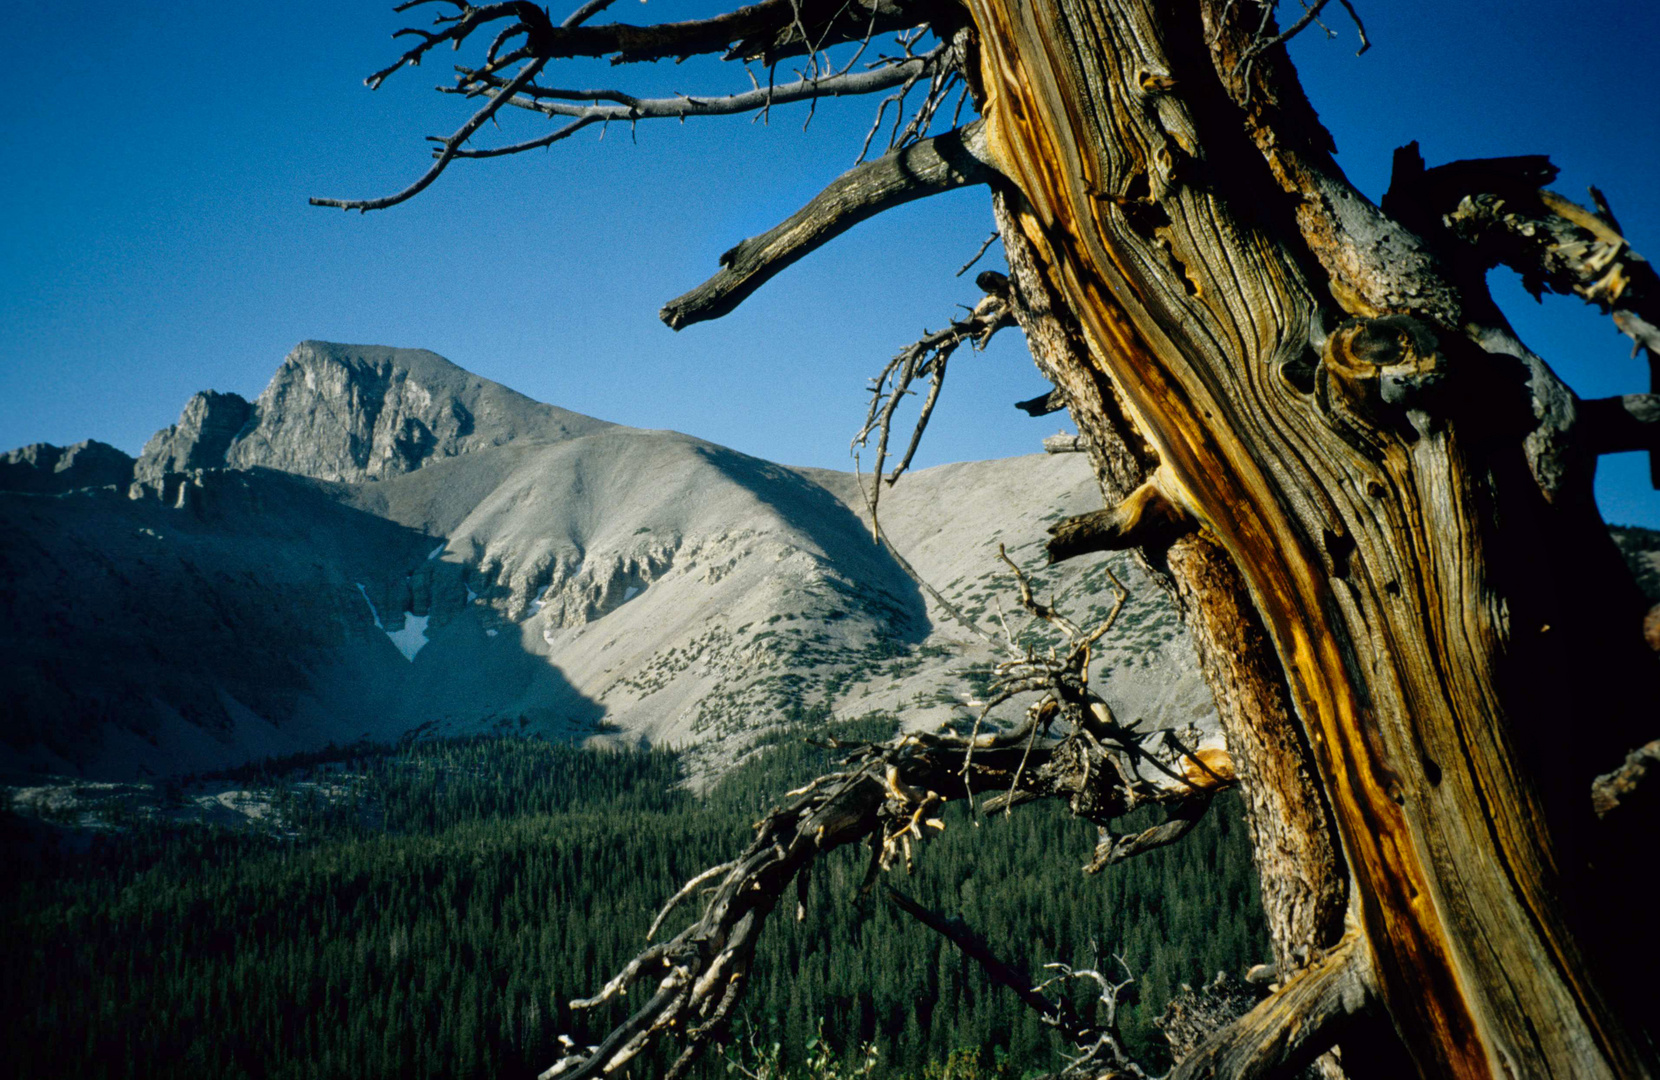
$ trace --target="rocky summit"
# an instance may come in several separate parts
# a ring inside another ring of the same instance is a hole
[[[15,773],[67,773],[112,779],[200,771],[351,741],[490,731],[683,747],[698,778],[718,773],[779,728],[812,717],[894,713],[915,728],[968,718],[996,657],[983,640],[944,613],[873,539],[857,480],[849,474],[782,467],[676,432],[635,430],[536,402],[424,351],[306,341],[293,350],[256,401],[210,391],[195,395],[134,461],[102,443],[14,450],[0,470],[0,681],[8,688],[0,728],[0,768]],[[922,576],[984,633],[1023,632],[1002,544],[1075,619],[1101,618],[1110,608],[1109,567],[1133,594],[1097,654],[1096,673],[1123,717],[1211,728],[1212,707],[1172,607],[1128,558],[1100,556],[1039,574],[1046,525],[1100,504],[1082,454],[946,465],[907,476],[881,500],[883,529]]]

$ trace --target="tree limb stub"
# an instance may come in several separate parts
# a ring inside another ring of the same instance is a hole
[[[1047,543],[1048,561],[1052,564],[1087,553],[1145,546],[1158,546],[1171,540],[1193,526],[1193,521],[1160,489],[1156,475],[1115,506],[1061,520],[1049,528],[1052,539]]]
[[[1215,1034],[1179,1063],[1168,1080],[1256,1080],[1263,1077],[1292,1075],[1334,1044],[1349,1021],[1369,1011],[1376,1001],[1370,974],[1370,959],[1364,939],[1354,933],[1236,1022]]]
[[[1648,393],[1581,401],[1579,406],[1585,446],[1589,452],[1600,455],[1630,451],[1647,450],[1652,454],[1660,451],[1660,394]]]
[[[1066,393],[1058,388],[1043,395],[1015,403],[1015,407],[1025,412],[1034,419],[1066,409],[1068,405]]]
[[[1599,818],[1606,818],[1634,796],[1648,780],[1651,797],[1653,782],[1649,774],[1660,768],[1660,740],[1655,740],[1631,752],[1620,768],[1597,778],[1592,787],[1593,809]]]
[[[747,239],[721,256],[722,269],[705,283],[664,305],[659,317],[673,329],[726,315],[779,271],[855,225],[897,205],[971,185],[989,183],[996,174],[986,155],[982,123],[976,120],[963,128],[915,143],[844,173],[789,219],[760,236]]]

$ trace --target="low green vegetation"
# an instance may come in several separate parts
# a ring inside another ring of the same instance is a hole
[[[637,950],[660,903],[699,869],[730,858],[747,842],[750,824],[779,793],[826,768],[829,754],[804,742],[805,725],[754,754],[702,799],[678,787],[679,763],[670,752],[599,753],[531,740],[496,738],[347,751],[248,771],[239,781],[271,790],[277,828],[235,831],[133,822],[121,830],[90,834],[8,816],[0,820],[8,870],[0,884],[4,1074],[92,1077],[531,1077],[558,1057],[559,1034],[593,1042],[621,1013],[572,1013],[568,1000],[593,994]],[[1238,806],[1227,800],[1182,844],[1087,878],[1078,871],[1094,843],[1093,829],[1043,805],[978,823],[959,811],[920,855],[914,875],[888,879],[921,902],[965,919],[1011,961],[1092,966],[1119,954],[1140,979],[1140,1004],[1127,1009],[1126,1035],[1142,1058],[1157,1066],[1163,1044],[1151,1022],[1175,987],[1262,960],[1267,954]],[[782,904],[754,965],[754,983],[727,1060],[712,1055],[702,1074],[796,1077],[836,1075],[927,1078],[1016,1077],[1058,1065],[1053,1034],[956,952],[876,893],[858,897],[865,854],[836,851],[814,876],[806,920],[796,923]],[[893,722],[876,718],[837,732],[846,737],[885,736]],[[661,1065],[642,1061],[636,1075],[653,1076]]]

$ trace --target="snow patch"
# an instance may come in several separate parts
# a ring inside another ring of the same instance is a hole
[[[629,585],[625,591],[622,601],[625,603],[639,595],[642,590],[637,586]]]
[[[484,631],[487,637],[493,638],[499,634],[499,630],[495,628],[488,628]]]
[[[437,545],[427,557],[427,561],[431,561],[437,558],[443,553],[447,546],[447,539]]]
[[[418,616],[406,613],[403,628],[397,631],[385,631],[392,642],[409,661],[413,662],[416,656],[428,642],[426,631],[430,616]]]
[[[384,626],[372,601],[369,597],[363,584],[359,583],[354,583],[368,607],[376,628],[384,630]]]
[[[552,584],[544,587],[538,595],[531,602],[531,608],[532,614],[539,613],[547,603],[546,599],[548,592],[552,589]]]

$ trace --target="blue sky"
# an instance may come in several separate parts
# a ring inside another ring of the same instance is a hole
[[[581,135],[544,153],[459,165],[414,202],[368,216],[309,208],[307,195],[378,195],[402,186],[426,165],[423,137],[453,129],[465,106],[430,89],[447,75],[447,53],[369,93],[360,79],[395,55],[387,35],[404,21],[383,2],[296,0],[235,5],[58,0],[50,5],[13,5],[3,46],[11,84],[0,133],[0,447],[98,437],[133,452],[199,388],[257,394],[283,355],[302,338],[424,347],[544,401],[635,426],[674,428],[784,463],[847,468],[847,442],[863,414],[863,383],[892,352],[976,298],[970,279],[952,277],[992,227],[985,193],[971,190],[917,204],[868,223],[787,271],[726,319],[675,334],[656,320],[657,307],[713,272],[720,251],[786,216],[853,160],[875,102],[828,102],[803,132],[804,110],[778,110],[767,127],[736,118]],[[1649,76],[1660,15],[1646,0],[1580,5],[1464,0],[1373,0],[1361,4],[1375,47],[1356,59],[1351,27],[1335,14],[1336,42],[1308,33],[1294,49],[1308,90],[1340,145],[1340,162],[1367,194],[1381,195],[1393,147],[1416,137],[1430,161],[1545,151],[1564,169],[1557,188],[1576,198],[1598,183],[1639,251],[1660,254],[1660,100]],[[918,464],[1031,452],[1057,421],[1024,419],[1009,403],[1044,389],[1016,333],[1006,331],[985,354],[960,356]],[[1524,338],[1586,396],[1646,390],[1646,371],[1605,319],[1569,300],[1536,305],[1508,279],[1496,288]],[[742,72],[709,61],[653,69],[570,65],[561,82],[706,93],[747,87]],[[1604,459],[1598,492],[1609,520],[1660,526],[1660,494],[1649,490],[1640,455]],[[616,19],[675,20],[712,12],[709,0],[620,0]],[[538,130],[531,117],[513,117],[508,134]]]

